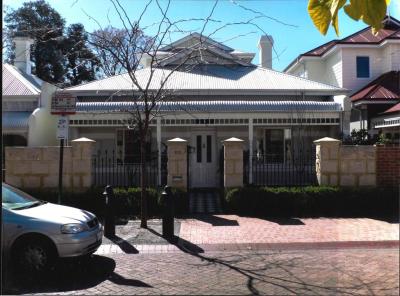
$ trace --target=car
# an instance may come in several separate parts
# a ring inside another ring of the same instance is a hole
[[[2,250],[4,258],[9,258],[12,265],[16,265],[21,271],[42,273],[49,270],[54,266],[58,258],[73,257],[82,257],[93,254],[102,243],[103,227],[95,215],[87,211],[67,206],[59,205],[36,199],[28,194],[6,183],[2,183]]]

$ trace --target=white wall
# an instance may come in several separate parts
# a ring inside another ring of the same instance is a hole
[[[342,53],[343,71],[343,87],[348,89],[352,92],[358,91],[361,88],[388,70],[389,64],[387,51],[385,51],[385,48],[344,48]],[[357,78],[356,73],[356,56],[368,56],[370,65],[370,78]]]
[[[324,82],[328,84],[340,87],[343,87],[343,70],[342,55],[342,51],[340,48],[337,52],[329,56],[325,61],[325,71]]]
[[[32,147],[43,146],[54,146],[59,144],[56,138],[57,122],[57,116],[51,114],[51,99],[53,95],[57,88],[49,83],[43,82],[40,96],[41,106],[34,111],[30,117],[29,122],[28,142],[28,146]]]

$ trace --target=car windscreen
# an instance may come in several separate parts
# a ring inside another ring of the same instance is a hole
[[[9,186],[3,184],[2,187],[2,207],[3,207],[10,210],[16,210],[29,208],[41,204],[41,202],[24,192]]]

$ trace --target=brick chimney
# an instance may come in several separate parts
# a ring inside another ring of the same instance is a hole
[[[14,37],[13,42],[14,40],[15,46],[15,56],[14,65],[22,72],[24,72],[30,75],[31,73],[30,49],[31,44],[33,44],[34,40],[28,37]]]
[[[272,69],[272,49],[274,41],[273,40],[272,36],[268,35],[262,35],[258,43],[259,53],[259,65],[262,67]]]

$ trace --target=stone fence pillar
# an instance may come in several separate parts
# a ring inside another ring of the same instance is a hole
[[[327,137],[314,141],[316,145],[316,173],[319,186],[320,185],[330,185],[335,186],[339,185],[339,160],[340,150],[339,152],[341,141],[332,138]]]
[[[237,187],[243,187],[243,140],[233,137],[223,141],[224,149],[224,188]]]
[[[185,189],[187,188],[187,141],[183,139],[179,138],[175,138],[167,141],[168,149],[168,153],[167,172],[168,170],[167,182],[169,186]]]
[[[94,150],[95,141],[84,137],[82,137],[71,141],[72,147],[72,169],[73,173],[72,180],[72,188],[90,188],[92,185],[92,157]]]

